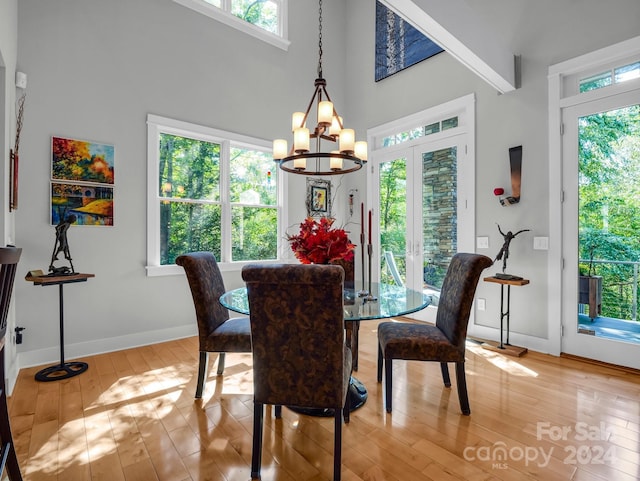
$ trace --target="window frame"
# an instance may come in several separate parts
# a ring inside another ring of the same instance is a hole
[[[231,261],[231,209],[238,203],[230,201],[230,191],[229,164],[231,147],[255,149],[271,153],[271,143],[268,141],[200,125],[159,116],[152,114],[147,114],[147,258],[146,271],[148,277],[183,274],[183,268],[174,264],[160,265],[160,205],[161,197],[158,191],[159,165],[159,134],[167,134],[186,137],[221,144],[220,161],[220,202],[222,213],[222,234],[221,257],[218,261],[221,271],[240,270],[242,266],[250,262],[276,263],[282,261],[283,255],[282,235],[286,229],[286,220],[287,212],[285,208],[286,188],[284,176],[274,161],[272,172],[276,179],[277,190],[278,243],[276,260]]]
[[[222,7],[217,7],[202,0],[172,0],[176,3],[227,25],[283,50],[287,51],[290,44],[288,37],[288,0],[272,0],[279,3],[279,10],[278,25],[279,34],[277,35],[267,31],[262,28],[250,23],[235,16],[225,9],[226,2],[222,0]]]

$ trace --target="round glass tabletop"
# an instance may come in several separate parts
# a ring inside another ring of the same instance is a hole
[[[360,283],[356,282],[355,289],[344,289],[344,321],[354,321],[386,318],[405,315],[424,309],[432,302],[431,295],[392,284],[376,283],[371,283],[371,293],[364,294],[360,287]],[[245,315],[249,314],[248,296],[246,287],[242,287],[227,292],[220,297],[220,303],[225,307],[231,310]]]

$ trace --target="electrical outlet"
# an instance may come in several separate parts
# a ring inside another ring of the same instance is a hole
[[[478,298],[477,301],[477,307],[478,311],[485,311],[486,309],[486,300],[483,298]]]

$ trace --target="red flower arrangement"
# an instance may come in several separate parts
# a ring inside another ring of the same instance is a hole
[[[290,235],[288,238],[295,256],[302,264],[327,264],[332,261],[341,260],[352,261],[354,257],[354,250],[356,246],[350,242],[346,231],[342,229],[332,228],[335,219],[323,217],[318,221],[308,218],[300,224],[300,233],[297,235]]]

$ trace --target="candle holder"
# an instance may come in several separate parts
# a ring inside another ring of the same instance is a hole
[[[362,279],[361,290],[357,292],[358,297],[364,297],[369,295],[369,291],[365,287],[365,244],[364,221],[364,205],[362,202],[361,207],[361,230],[360,239],[361,251]]]
[[[367,302],[375,302],[378,300],[377,297],[373,296],[371,292],[372,278],[372,258],[373,248],[372,244],[367,244],[368,260],[368,295],[363,299]]]

